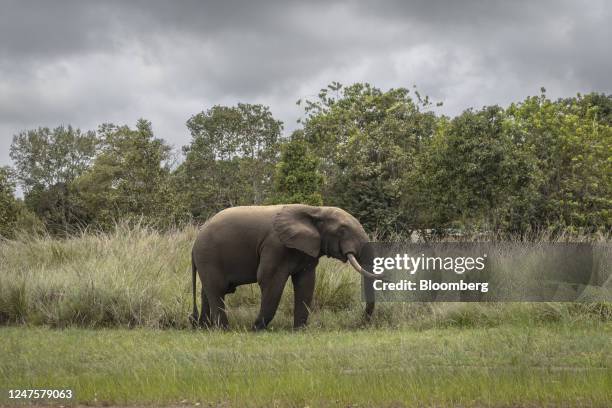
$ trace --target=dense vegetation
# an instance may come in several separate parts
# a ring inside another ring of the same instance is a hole
[[[140,119],[134,128],[124,125],[102,124],[97,131],[83,131],[67,126],[26,130],[14,136],[11,152],[14,168],[0,168],[0,235],[11,239],[21,231],[68,235],[87,229],[111,230],[118,221],[135,220],[163,229],[194,220],[200,222],[222,208],[237,205],[294,202],[342,206],[358,217],[369,231],[381,237],[418,230],[425,234],[443,234],[453,230],[488,231],[518,235],[544,231],[609,232],[612,220],[612,96],[595,93],[552,101],[543,93],[503,108],[498,106],[469,109],[454,118],[436,114],[428,98],[402,88],[383,91],[361,82],[347,87],[334,83],[323,89],[314,101],[299,101],[305,108],[299,129],[284,137],[281,124],[264,105],[239,104],[233,107],[216,106],[192,116],[187,122],[192,141],[182,148],[182,159],[175,156],[166,141],[154,135],[151,123]],[[13,197],[17,183],[23,191],[23,200]]]

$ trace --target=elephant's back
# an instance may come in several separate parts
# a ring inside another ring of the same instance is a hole
[[[208,229],[228,229],[235,228],[251,230],[252,229],[270,228],[275,215],[279,212],[282,206],[278,205],[271,205],[269,206],[246,206],[230,207],[219,212],[209,219],[202,228],[202,232]]]
[[[271,231],[273,219],[282,206],[246,206],[242,207],[232,207],[221,211],[209,219],[201,228],[195,241],[193,250],[196,260],[222,259],[226,262],[234,263],[237,252],[243,254],[240,258],[258,257],[260,246],[263,241]]]

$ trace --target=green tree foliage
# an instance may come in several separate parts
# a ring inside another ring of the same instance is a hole
[[[551,101],[543,94],[512,105],[506,110],[494,105],[477,111],[470,109],[455,118],[437,117],[426,109],[430,102],[416,93],[416,101],[409,97],[406,89],[393,89],[383,92],[366,84],[356,84],[347,88],[334,83],[321,91],[317,101],[306,101],[305,138],[322,161],[321,168],[327,181],[323,189],[324,201],[345,207],[361,219],[369,230],[378,230],[383,236],[390,231],[409,232],[413,229],[443,231],[454,228],[522,233],[535,230],[578,229],[584,231],[607,230],[611,229],[611,137],[612,97],[601,94],[591,94]]]
[[[81,209],[76,204],[75,192],[72,184],[90,165],[92,160],[96,153],[97,139],[95,132],[89,131],[85,132],[71,127],[60,126],[54,129],[44,128],[24,131],[14,136],[10,151],[10,155],[15,164],[17,178],[24,191],[26,206],[42,219],[49,231],[66,233],[75,227],[84,225],[87,221]]]
[[[188,120],[187,125],[192,137],[190,145],[183,148],[185,160],[178,170],[181,189],[194,217],[204,219],[220,209],[230,206],[250,204],[261,204],[272,194],[274,167],[278,158],[278,147],[282,125],[280,121],[275,120],[268,108],[261,105],[239,104],[235,107],[217,106],[193,116]]]
[[[14,196],[15,183],[12,179],[10,169],[7,167],[0,167],[0,237],[9,238],[13,236],[18,215],[17,201]]]
[[[155,137],[150,122],[141,119],[134,128],[108,124],[100,126],[98,133],[81,131],[72,127],[40,128],[15,134],[10,153],[15,165],[14,177],[7,168],[0,169],[0,235],[7,237],[20,230],[40,230],[39,217],[49,232],[66,234],[81,227],[111,228],[118,220],[135,218],[164,228],[190,216],[202,220],[226,206],[288,202],[335,205],[346,208],[382,239],[396,232],[406,235],[416,229],[426,233],[448,233],[450,229],[526,234],[532,231],[610,232],[612,225],[612,95],[594,93],[551,101],[544,93],[510,105],[505,109],[495,106],[467,110],[455,117],[435,116],[428,98],[403,88],[383,91],[363,82],[347,87],[333,82],[312,101],[305,101],[304,125],[284,144],[281,139],[282,123],[274,119],[268,107],[258,105],[215,106],[191,117],[186,124],[193,139],[183,150],[186,160],[173,171],[170,165],[171,149],[163,140]],[[24,201],[14,198],[15,181],[24,190]]]
[[[21,132],[14,136],[10,151],[10,155],[15,163],[18,180],[26,192],[38,186],[48,187],[58,184],[68,184],[84,172],[89,166],[96,152],[97,137],[94,131],[83,132],[70,126],[60,126],[53,129],[41,128]]]
[[[280,162],[276,165],[275,184],[275,193],[272,201],[275,203],[298,203],[312,205],[322,205],[323,201],[320,191],[323,181],[323,177],[318,170],[320,161],[310,150],[308,145],[303,139],[301,131],[295,131],[291,140],[282,145]]]
[[[377,230],[382,236],[391,232],[410,228],[414,215],[403,211],[400,205],[403,196],[413,194],[415,190],[402,190],[402,181],[412,168],[423,141],[430,138],[435,128],[435,115],[426,109],[430,106],[428,98],[423,99],[416,92],[417,102],[413,101],[407,89],[401,88],[384,92],[367,84],[356,84],[345,88],[336,82],[321,91],[317,101],[306,101],[305,138],[322,161],[322,169],[326,181],[323,191],[324,202],[347,208],[370,230]]]
[[[436,228],[455,227],[494,230],[502,229],[502,224],[506,222],[508,207],[514,205],[515,197],[523,197],[530,184],[530,178],[535,168],[535,163],[516,149],[514,143],[504,128],[505,115],[503,109],[497,106],[490,106],[478,111],[468,110],[451,120],[445,118],[440,120],[436,134],[424,147],[418,158],[417,172],[409,179],[419,190],[416,200],[405,202],[405,211],[410,211],[412,206],[416,207],[421,218],[418,223],[417,228]]]
[[[571,109],[580,116],[583,117],[587,116],[589,109],[593,118],[594,119],[601,124],[607,126],[612,126],[612,95],[608,95],[593,92],[585,95],[579,94],[575,97],[565,98],[558,101],[565,109]]]
[[[610,120],[610,108],[612,104],[612,96],[593,94],[553,102],[543,94],[536,97],[531,97],[520,103],[511,105],[507,111],[509,121],[508,130],[514,139],[516,148],[531,156],[537,163],[532,182],[535,194],[525,212],[520,214],[520,218],[528,221],[533,229],[580,229],[586,231],[609,230],[612,226],[612,131]]]
[[[76,184],[80,193],[80,202],[91,218],[91,222],[103,228],[108,228],[121,219],[143,219],[147,222],[163,226],[173,223],[180,214],[182,209],[172,185],[168,163],[171,149],[163,140],[155,137],[150,122],[140,118],[135,129],[125,126],[106,124],[99,127],[100,151],[95,160],[93,166],[78,179]]]
[[[15,198],[14,193],[16,186],[12,169],[8,167],[0,167],[0,238],[10,239],[15,237],[20,232],[31,234],[38,234],[44,232],[45,228],[41,221],[24,204],[22,200]]]

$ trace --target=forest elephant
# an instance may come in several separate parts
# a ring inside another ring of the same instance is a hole
[[[218,213],[208,220],[200,230],[192,251],[193,313],[190,318],[193,325],[207,327],[212,325],[226,328],[228,324],[224,300],[226,294],[235,292],[237,286],[257,282],[261,290],[261,301],[260,310],[253,326],[254,331],[263,329],[273,320],[286,283],[290,276],[294,290],[294,328],[306,325],[315,286],[315,270],[320,257],[326,256],[350,263],[352,267],[369,280],[381,278],[364,270],[360,265],[359,260],[362,247],[369,239],[358,220],[344,210],[334,207],[320,207],[296,204],[281,205],[232,207]],[[196,272],[202,283],[202,312],[199,316],[196,300]],[[374,302],[366,304],[366,316],[370,317],[374,308]]]

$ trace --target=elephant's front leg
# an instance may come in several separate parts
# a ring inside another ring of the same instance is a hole
[[[263,278],[259,283],[261,290],[261,304],[259,313],[253,326],[253,330],[260,330],[265,329],[275,316],[285,285],[289,275],[285,272],[280,271]]]
[[[312,301],[315,285],[315,267],[313,267],[292,275],[292,282],[294,289],[294,328],[306,326]]]

